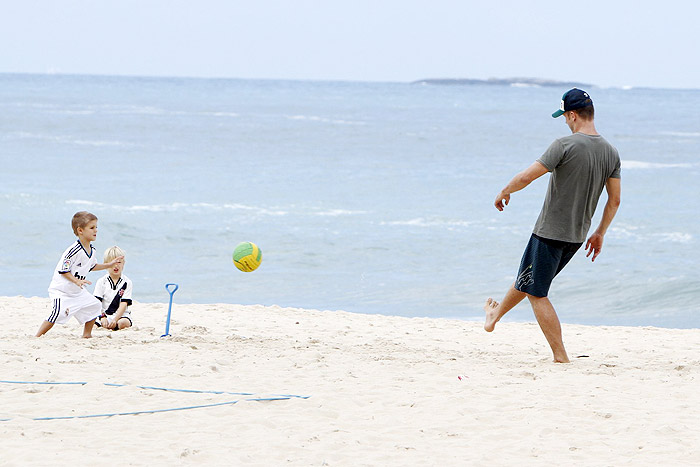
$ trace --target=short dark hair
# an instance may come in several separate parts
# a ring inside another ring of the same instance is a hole
[[[577,109],[571,111],[577,113],[578,116],[585,120],[593,120],[594,118],[594,107],[595,106],[592,105],[588,106]]]

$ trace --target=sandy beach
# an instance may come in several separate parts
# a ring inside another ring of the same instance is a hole
[[[48,312],[49,298],[2,297],[0,412],[0,463],[4,466],[51,465],[326,465],[330,466],[483,465],[700,465],[700,330],[563,325],[564,339],[572,364],[552,364],[549,348],[536,323],[500,322],[493,334],[483,332],[482,323],[442,319],[410,318],[260,306],[178,304],[176,294],[169,336],[163,339],[168,303],[134,303],[134,328],[118,333],[95,328],[92,339],[80,339],[82,327],[74,320],[39,339],[32,337]],[[128,412],[148,413],[82,418],[58,418]],[[213,392],[182,392],[150,388],[181,389]],[[32,382],[72,382],[81,384],[36,384]]]

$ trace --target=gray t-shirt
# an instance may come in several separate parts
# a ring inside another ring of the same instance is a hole
[[[620,178],[620,159],[617,150],[600,135],[593,136],[580,133],[575,134],[555,140],[538,160],[552,173],[542,210],[534,228],[534,233],[539,236],[550,239],[575,243],[584,243],[601,193],[608,178]]]

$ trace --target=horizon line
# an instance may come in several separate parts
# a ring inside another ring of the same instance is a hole
[[[377,80],[326,78],[280,78],[258,77],[208,76],[180,75],[115,74],[88,72],[83,73],[77,72],[66,72],[56,71],[34,72],[0,71],[0,75],[18,75],[72,77],[132,78],[143,79],[172,79],[195,80],[220,80],[243,81],[299,82],[334,83],[399,84],[406,84],[410,85],[423,84],[434,86],[445,86],[445,84],[425,83],[429,81],[474,81],[474,83],[452,84],[466,86],[483,84],[491,86],[515,84],[533,80],[532,87],[549,87],[554,86],[558,83],[566,84],[577,83],[577,81],[569,80],[557,80],[545,78],[523,77],[456,78],[452,77],[434,78],[422,78],[411,80]],[[684,91],[693,91],[700,90],[700,88],[684,87],[670,87],[646,85],[642,86],[626,85],[609,85],[585,84],[594,88],[603,89],[620,89],[624,90],[639,89]],[[554,83],[542,85],[533,82],[542,81]],[[493,81],[505,81],[501,84],[493,83]]]

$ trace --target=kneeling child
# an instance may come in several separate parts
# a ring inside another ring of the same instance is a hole
[[[113,246],[105,251],[104,257],[107,262],[111,261],[116,258],[123,257],[112,266],[106,275],[97,281],[94,292],[94,296],[102,302],[102,313],[96,322],[97,327],[103,327],[107,329],[118,330],[127,328],[132,326],[131,313],[129,309],[132,303],[132,282],[126,275],[122,274],[125,262],[124,258],[124,252],[117,246]]]

